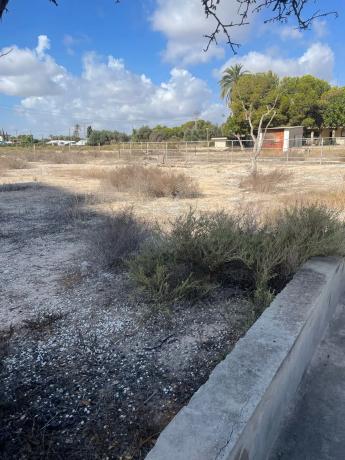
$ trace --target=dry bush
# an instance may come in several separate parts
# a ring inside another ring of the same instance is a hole
[[[0,171],[4,170],[17,169],[25,169],[30,168],[30,166],[26,160],[19,158],[15,157],[7,156],[5,157],[0,157]]]
[[[262,193],[269,193],[273,192],[283,183],[288,181],[292,176],[292,172],[277,168],[271,171],[267,172],[258,171],[250,174],[241,180],[240,185],[239,183],[240,188],[244,188],[255,192]]]
[[[91,179],[106,180],[108,176],[108,173],[106,169],[101,167],[88,167],[86,168],[75,168],[64,172],[69,175],[74,176],[79,176],[85,178]]]
[[[125,260],[139,249],[143,242],[152,237],[153,231],[150,225],[136,218],[131,208],[127,208],[117,213],[105,217],[101,225],[96,228],[89,236],[89,249],[90,257],[103,267],[110,268],[116,268],[123,265]]]
[[[283,197],[282,200],[284,204],[289,204],[306,205],[320,205],[325,206],[329,208],[338,210],[343,211],[345,208],[345,187],[342,187],[335,190],[310,190],[306,192],[300,193],[296,193]]]
[[[108,173],[106,178],[109,183],[120,192],[131,192],[137,194],[141,194],[153,198],[165,197],[184,198],[195,198],[201,195],[198,187],[194,180],[182,173],[174,173],[165,171],[158,167],[146,167],[138,165],[131,165],[112,170]]]

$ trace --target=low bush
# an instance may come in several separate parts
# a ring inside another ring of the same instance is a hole
[[[165,197],[188,198],[194,198],[200,196],[200,192],[196,183],[189,177],[182,173],[177,173],[167,172],[158,167],[146,167],[139,165],[131,165],[112,170],[108,173],[106,178],[111,185],[119,191],[124,192],[130,192],[143,195],[154,198]]]
[[[90,257],[105,268],[115,268],[122,265],[127,258],[139,249],[143,242],[153,235],[153,228],[148,224],[135,217],[132,209],[124,209],[118,213],[107,216],[102,220],[102,224],[89,235],[90,245]]]
[[[267,172],[258,171],[250,174],[241,180],[239,184],[240,188],[244,188],[255,192],[264,193],[270,193],[276,190],[282,183],[287,182],[291,178],[292,174],[291,172],[281,169],[274,169],[274,170]]]
[[[30,166],[27,161],[23,160],[24,159],[8,156],[6,157],[0,157],[0,171],[2,170],[17,169],[26,169],[30,167]]]
[[[252,216],[232,216],[222,212],[198,216],[192,211],[173,222],[171,230],[167,233],[162,233],[153,240],[146,242],[137,254],[129,260],[130,275],[156,302],[174,301],[183,298],[196,298],[204,295],[219,286],[232,285],[239,286],[251,292],[258,311],[267,306],[274,296],[305,261],[314,256],[341,255],[345,254],[345,226],[338,218],[337,213],[320,206],[296,207],[278,212],[271,220],[263,224],[258,224]]]

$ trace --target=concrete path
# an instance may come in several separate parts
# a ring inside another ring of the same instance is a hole
[[[274,447],[270,460],[345,460],[345,297],[338,307],[332,322],[325,336],[316,353],[308,370],[301,383],[294,408],[289,413],[280,435]]]

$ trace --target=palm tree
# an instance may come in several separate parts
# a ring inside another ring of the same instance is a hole
[[[228,104],[231,98],[231,93],[234,85],[239,79],[243,75],[247,74],[249,72],[243,69],[243,64],[236,64],[233,66],[229,67],[224,70],[223,75],[219,83],[221,91],[221,98],[226,100]]]

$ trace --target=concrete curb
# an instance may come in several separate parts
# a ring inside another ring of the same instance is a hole
[[[345,289],[345,267],[343,259],[333,258],[316,258],[307,262],[238,343],[233,350],[214,370],[207,381],[193,396],[187,406],[182,409],[160,435],[155,446],[145,460],[263,460],[267,458],[280,429],[280,425],[288,406],[293,400],[297,388],[304,373]]]

